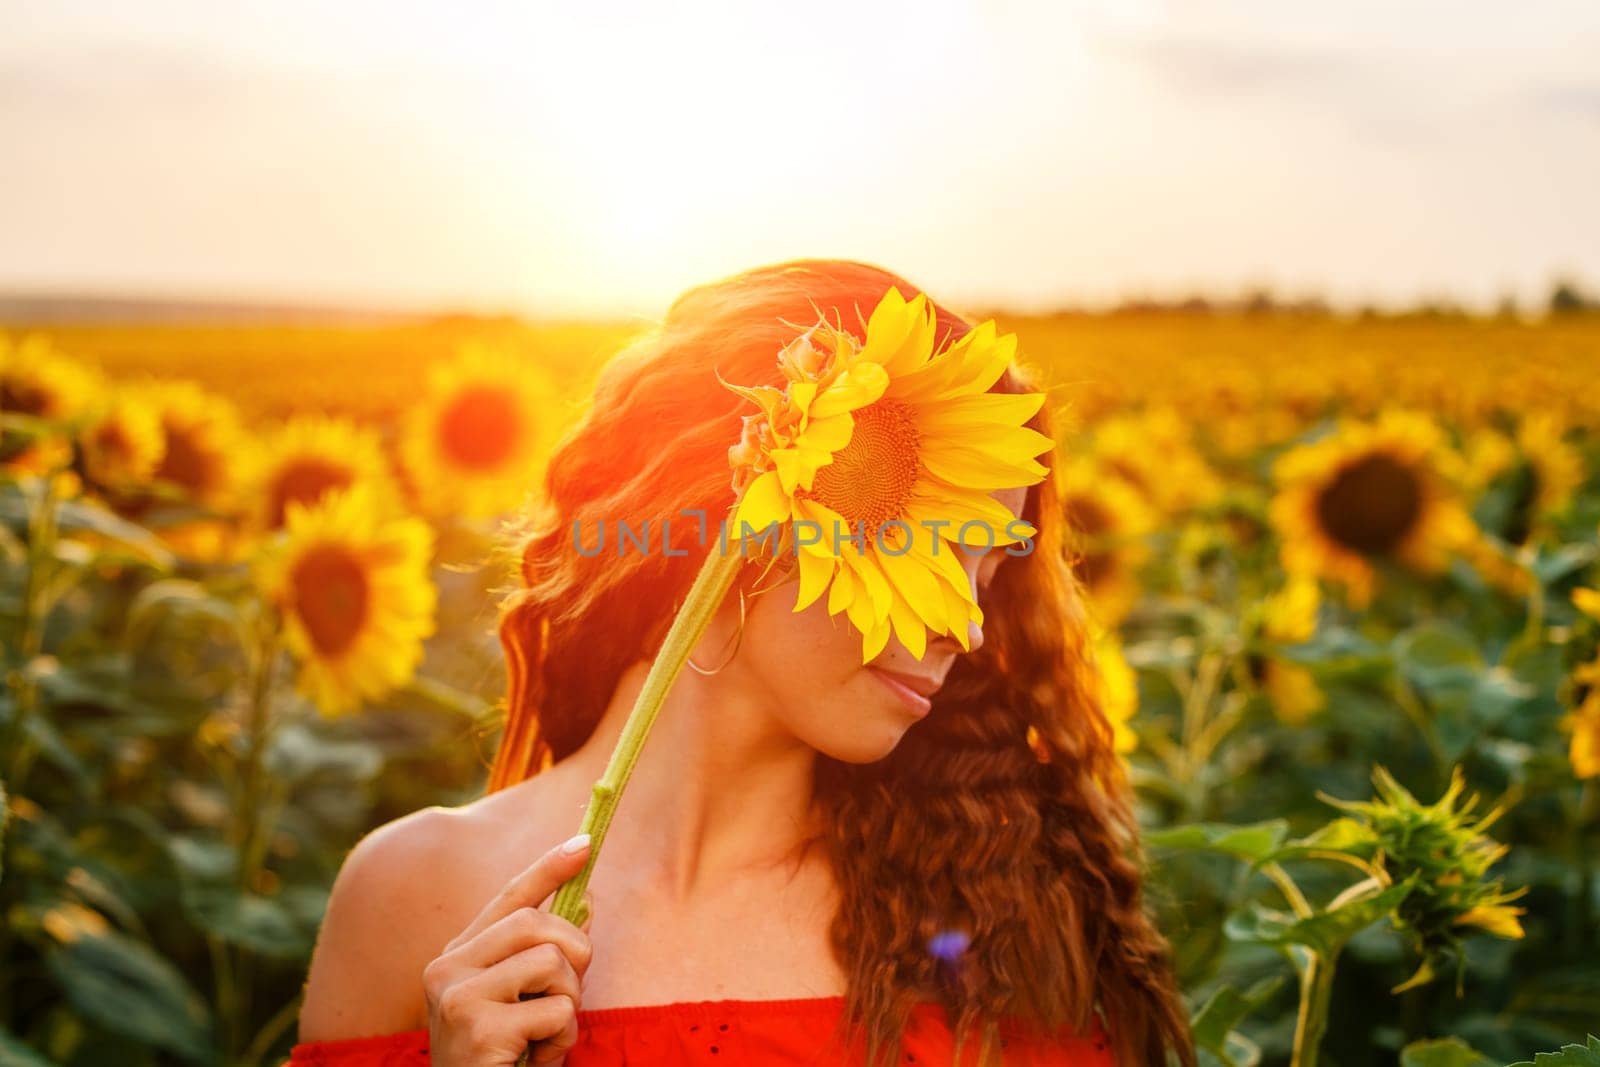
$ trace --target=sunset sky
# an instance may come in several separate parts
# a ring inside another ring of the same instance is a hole
[[[1086,2],[711,4],[85,3],[0,1],[0,292],[82,292],[575,315],[658,314],[682,288],[756,264],[811,254],[878,261],[950,301],[1027,308],[1269,285],[1288,295],[1318,292],[1344,304],[1450,297],[1487,307],[1506,293],[1534,302],[1565,272],[1600,288],[1600,4],[1587,0],[1532,3]]]

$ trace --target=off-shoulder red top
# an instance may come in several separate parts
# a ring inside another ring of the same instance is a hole
[[[828,1042],[844,1007],[844,995],[777,1000],[718,1000],[580,1010],[578,1041],[566,1054],[564,1067],[822,1067],[865,1062],[865,1041],[859,1035],[846,1055]],[[1088,1035],[1080,1035],[1065,1027],[1052,1035],[1013,1019],[1001,1020],[1002,1062],[1010,1067],[1117,1067],[1098,1014]],[[300,1044],[293,1048],[287,1067],[427,1067],[430,1063],[426,1029],[382,1036]],[[916,1004],[905,1027],[901,1063],[947,1067],[953,1063],[954,1039],[942,1007],[932,1001]],[[964,1059],[977,1064],[976,1034],[965,1043]]]

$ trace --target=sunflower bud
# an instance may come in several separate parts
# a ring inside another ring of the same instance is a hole
[[[1516,917],[1526,909],[1509,907],[1508,902],[1526,893],[1526,888],[1504,893],[1499,878],[1489,883],[1485,878],[1488,868],[1508,850],[1481,833],[1505,811],[1502,806],[1475,820],[1468,816],[1479,800],[1475,794],[1457,809],[1456,802],[1465,785],[1460,767],[1453,768],[1451,784],[1436,803],[1423,806],[1380,765],[1372,775],[1381,799],[1370,802],[1351,802],[1317,794],[1325,801],[1359,816],[1375,834],[1380,862],[1394,883],[1419,875],[1416,888],[1399,904],[1393,920],[1421,954],[1422,962],[1412,977],[1391,991],[1396,992],[1424,984],[1436,977],[1436,965],[1446,954],[1456,957],[1458,996],[1464,974],[1465,958],[1460,947],[1461,927],[1475,927],[1505,938],[1520,939],[1524,934]]]

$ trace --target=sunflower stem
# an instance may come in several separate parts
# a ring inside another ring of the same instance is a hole
[[[8,729],[5,747],[12,757],[5,779],[11,795],[21,796],[37,750],[27,727],[39,701],[38,662],[43,646],[43,635],[48,611],[43,590],[47,587],[46,570],[53,557],[57,535],[57,470],[52,467],[39,479],[40,487],[28,513],[26,554],[27,564],[18,637],[16,645],[17,663],[6,675],[13,692],[13,718]]]
[[[248,714],[246,750],[240,776],[239,799],[235,809],[234,838],[238,852],[235,874],[239,892],[253,893],[258,874],[265,864],[268,836],[262,815],[265,753],[273,725],[271,713],[272,684],[279,655],[280,621],[270,614],[257,620],[259,645],[255,649]],[[232,1058],[247,1036],[251,1009],[249,951],[238,947],[236,964],[232,947],[224,943],[217,947],[231,976],[230,993],[224,1009],[224,1054]]]
[[[604,837],[654,720],[688,657],[704,633],[746,559],[741,542],[739,554],[723,556],[713,545],[658,651],[640,693],[626,721],[602,777],[595,784],[579,832],[591,834],[589,857],[581,871],[557,889],[552,902],[551,912],[580,927],[588,918],[585,895],[591,872],[599,856]],[[527,1049],[517,1060],[517,1067],[530,1063]]]
[[[1314,950],[1308,952],[1308,959],[1302,972],[1301,995],[1291,1062],[1291,1067],[1316,1067],[1320,1045],[1325,1033],[1333,983],[1336,954],[1325,955]]]
[[[556,891],[551,911],[578,926],[588,918],[584,895],[612,818],[656,716],[690,653],[699,641],[747,558],[741,553],[723,556],[713,545],[656,655],[641,692],[627,719],[603,776],[596,782],[579,831],[593,835],[588,859],[581,871]]]

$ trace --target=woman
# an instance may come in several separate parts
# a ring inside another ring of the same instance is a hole
[[[1063,555],[1059,506],[1051,480],[991,495],[1038,530],[1030,553],[946,545],[959,554],[984,615],[964,642],[939,634],[918,657],[895,638],[863,668],[861,637],[820,599],[794,612],[794,573],[746,565],[661,709],[591,874],[588,916],[581,930],[548,910],[555,889],[583,868],[588,849],[565,855],[556,845],[577,828],[655,654],[713,539],[689,516],[672,523],[671,551],[595,541],[625,520],[633,531],[697,509],[714,525],[730,504],[729,453],[751,404],[717,382],[783,385],[774,355],[819,314],[848,324],[904,279],[862,263],[829,260],[780,263],[692,290],[675,302],[660,329],[617,355],[601,374],[590,413],[559,445],[519,551],[524,586],[506,600],[499,629],[511,672],[507,723],[485,797],[457,810],[426,809],[382,828],[357,845],[337,879],[308,981],[295,1064],[514,1064],[526,1048],[530,1064],[946,1062],[972,1039],[1010,1063],[1137,1066],[1195,1057],[1164,940],[1142,909],[1136,825],[1099,697],[1082,602]],[[838,472],[874,472],[906,461],[905,449],[858,428],[834,472],[835,493],[866,491]],[[937,336],[959,338],[972,326],[935,304]],[[1035,392],[1014,365],[990,391]],[[1049,434],[1044,408],[1028,425]]]

